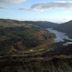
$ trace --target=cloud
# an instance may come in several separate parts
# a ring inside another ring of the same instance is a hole
[[[44,3],[33,4],[29,9],[21,8],[21,10],[28,10],[26,11],[30,10],[28,11],[32,10],[39,11],[43,11],[53,8],[72,8],[72,1],[66,1],[68,0],[62,1],[63,0],[59,1],[56,1],[52,2]]]
[[[36,4],[31,6],[31,9],[43,9],[56,8],[71,8],[72,6],[72,2],[66,2],[60,1],[62,2],[56,2],[48,3]]]
[[[0,3],[4,4],[8,3],[6,4],[11,3],[20,3],[26,0],[0,0]]]
[[[0,0],[0,6],[1,8],[0,9],[5,7],[9,5],[16,4],[18,4],[24,2],[26,0]]]

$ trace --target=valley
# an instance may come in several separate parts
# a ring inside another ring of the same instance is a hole
[[[72,70],[72,40],[70,35],[69,37],[69,34],[63,31],[57,30],[57,27],[60,25],[50,22],[40,22],[42,21],[37,22],[29,21],[30,22],[26,21],[20,21],[5,19],[1,19],[0,22],[0,72],[71,72]]]

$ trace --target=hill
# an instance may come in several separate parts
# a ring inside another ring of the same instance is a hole
[[[27,26],[25,27],[31,27],[31,26],[35,27],[48,28],[53,28],[57,26],[58,26],[58,24],[50,22],[44,21],[21,21],[8,19],[0,19],[0,26],[4,26],[7,27],[5,26],[10,27],[14,26],[12,27],[17,26],[25,26],[23,27]]]
[[[68,36],[72,37],[72,21],[68,21],[70,22],[63,23],[56,27],[55,29],[62,32],[66,33]]]
[[[57,28],[59,30],[59,26],[61,26],[60,29],[60,31],[65,31],[64,30],[64,29],[62,30],[61,27],[67,29],[70,28],[70,29],[72,28],[68,26],[72,26],[71,25],[70,21],[69,23],[65,23],[60,25],[58,25],[54,23],[42,21],[21,21],[6,19],[0,19],[0,72],[71,72],[72,70],[72,42],[70,42],[66,40],[64,41],[66,42],[61,42],[55,43],[54,40],[55,36],[56,38],[55,34],[51,33],[46,29],[49,28],[55,28],[53,29]],[[65,30],[66,32],[68,31],[66,30]]]
[[[4,56],[9,55],[24,55],[26,53],[32,52],[33,51],[38,52],[39,49],[45,49],[49,47],[48,45],[50,45],[53,40],[53,35],[47,31],[45,30],[34,27],[29,28],[27,27],[0,27],[0,56],[2,56],[6,55]]]

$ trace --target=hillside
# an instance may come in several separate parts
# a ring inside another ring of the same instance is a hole
[[[57,28],[55,27],[58,26],[53,23],[47,22],[43,22],[37,21],[39,22],[27,21],[19,21],[7,19],[0,19],[0,72],[71,72],[72,70],[72,44],[68,44],[67,46],[67,42],[69,41],[65,40],[65,42],[61,42],[55,43],[54,40],[54,38],[57,36],[53,33],[52,33],[48,30],[46,28],[50,27]]]
[[[12,27],[17,26],[25,26],[23,27],[27,26],[25,27],[31,27],[31,26],[35,27],[48,28],[53,28],[57,26],[58,26],[58,24],[50,22],[44,21],[21,21],[8,19],[0,19],[0,26],[6,26],[10,27],[14,26]]]
[[[72,21],[71,21],[61,24],[55,28],[56,30],[67,33],[68,36],[72,37]]]
[[[48,48],[48,44],[49,46],[53,40],[53,38],[52,34],[51,34],[47,31],[45,30],[32,27],[33,28],[21,27],[0,27],[0,56],[9,55],[24,55],[24,53],[28,52],[28,53],[33,50],[36,51],[37,49]]]
[[[70,28],[71,30],[71,23],[72,21],[59,25],[57,26],[56,24],[57,28],[53,25],[56,25],[49,22],[42,22],[38,21],[40,22],[26,21],[21,21],[6,19],[0,19],[0,52],[1,50],[0,55],[11,55],[9,54],[14,55],[18,55],[16,54],[21,55],[28,54],[30,51],[30,53],[34,51],[35,52],[39,51],[37,50],[43,50],[41,51],[46,50],[48,50],[49,47],[49,49],[51,48],[55,48],[53,42],[54,44],[54,41],[55,35],[51,33],[47,30],[44,29],[47,27],[48,25],[48,27],[52,27],[52,26],[61,31],[64,31],[70,33],[68,32],[69,30],[71,34]],[[45,24],[46,27],[44,27]],[[50,24],[47,24],[48,23]]]

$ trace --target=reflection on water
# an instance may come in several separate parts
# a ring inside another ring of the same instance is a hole
[[[56,35],[55,42],[63,42],[64,40],[64,39],[72,41],[72,39],[69,38],[66,34],[67,33],[60,32],[51,28],[46,29],[50,32],[55,34]]]
[[[72,44],[72,42],[67,42],[63,44],[65,46],[71,44]]]

